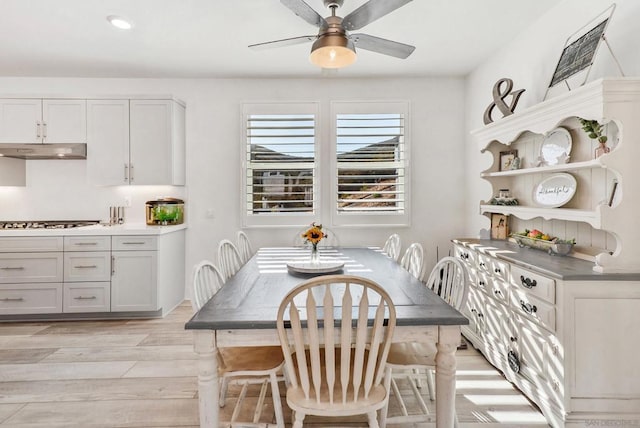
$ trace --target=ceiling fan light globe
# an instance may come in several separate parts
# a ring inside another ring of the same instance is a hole
[[[321,37],[315,41],[312,47],[310,57],[310,61],[315,65],[322,68],[340,68],[348,66],[354,63],[357,58],[353,42],[341,35],[329,35]]]

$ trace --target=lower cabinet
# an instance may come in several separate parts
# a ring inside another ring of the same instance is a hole
[[[53,314],[62,312],[63,300],[63,296],[62,283],[21,283],[19,284],[0,284],[0,315],[19,314]]]
[[[113,251],[112,256],[111,299],[111,312],[154,311],[158,309],[157,286],[157,255],[155,251]]]
[[[583,427],[599,425],[637,425],[640,421],[640,373],[635,357],[640,351],[640,338],[637,330],[640,323],[640,275],[592,274],[590,264],[582,260],[549,256],[535,250],[521,250],[522,254],[512,247],[499,248],[495,241],[488,242],[455,240],[453,253],[466,264],[469,274],[469,291],[467,301],[462,311],[471,323],[462,327],[462,333],[483,355],[540,408],[550,425],[554,427]],[[552,276],[553,269],[561,269],[574,277]],[[495,256],[502,252],[509,255],[510,263]],[[549,264],[536,267],[533,260],[545,261]]]
[[[111,288],[109,282],[78,282],[76,283],[65,283],[63,289],[63,312],[67,313],[84,312],[109,312],[111,308],[110,302],[111,298],[110,294]]]

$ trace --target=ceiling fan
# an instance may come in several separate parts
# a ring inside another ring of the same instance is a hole
[[[343,18],[336,15],[336,9],[342,6],[344,0],[323,0],[325,6],[331,10],[331,16],[324,18],[319,14],[303,0],[280,0],[283,4],[307,22],[319,28],[318,35],[302,36],[266,42],[250,45],[249,48],[257,49],[287,46],[313,41],[310,58],[311,62],[323,68],[338,68],[347,66],[356,61],[355,47],[399,58],[405,59],[415,50],[414,46],[401,43],[366,34],[353,34],[349,31],[357,30],[403,6],[413,0],[370,0]]]

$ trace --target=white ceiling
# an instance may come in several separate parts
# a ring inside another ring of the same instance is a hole
[[[323,72],[308,62],[310,44],[256,51],[246,48],[250,44],[298,36],[315,34],[316,30],[276,0],[0,0],[0,76],[138,77],[180,77],[195,78],[218,77],[317,77]],[[359,49],[356,64],[337,72],[338,76],[351,77],[384,76],[464,76],[561,0],[416,0],[357,31],[417,46],[415,51],[406,61]],[[105,17],[112,14],[124,16],[134,22],[134,28],[128,32],[112,28]],[[367,0],[346,0],[337,15],[344,16]],[[307,0],[308,4],[325,17],[329,15],[321,0]]]

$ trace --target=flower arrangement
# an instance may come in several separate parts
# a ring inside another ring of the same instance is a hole
[[[594,139],[598,141],[600,145],[595,150],[594,154],[594,158],[597,158],[602,155],[610,152],[610,148],[605,145],[609,137],[603,134],[603,126],[598,121],[594,120],[589,120],[581,118],[578,118],[583,130],[587,134],[590,139]]]
[[[311,243],[315,252],[318,244],[324,237],[325,239],[328,235],[322,231],[322,225],[320,224],[316,225],[314,221],[314,223],[312,223],[310,228],[301,235],[305,240],[305,242]]]

